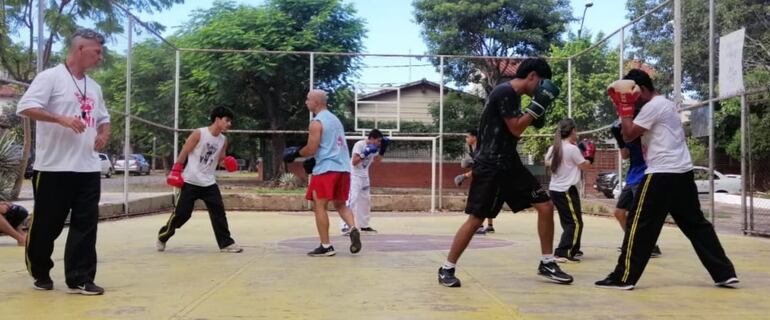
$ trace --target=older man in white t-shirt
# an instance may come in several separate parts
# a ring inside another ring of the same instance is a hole
[[[40,290],[52,290],[54,286],[49,274],[53,264],[51,257],[55,240],[62,231],[67,214],[71,214],[69,230],[64,255],[66,283],[70,293],[89,295],[100,295],[105,291],[94,283],[97,262],[96,241],[100,193],[100,161],[96,150],[102,149],[108,142],[110,131],[110,120],[99,85],[85,73],[101,63],[104,37],[91,29],[80,29],[70,39],[68,55],[64,63],[44,71],[37,75],[17,105],[17,114],[36,121],[36,159],[33,167],[34,217],[28,232],[26,254],[26,263],[28,271],[35,280],[34,288]]]
[[[618,262],[614,270],[607,278],[595,283],[600,287],[630,290],[634,288],[648,262],[667,215],[671,214],[680,230],[689,238],[698,256],[717,287],[727,287],[739,282],[733,266],[722,247],[712,225],[705,218],[701,210],[692,170],[693,166],[676,104],[657,93],[648,74],[638,69],[632,69],[623,79],[612,84],[608,90],[622,122],[622,134],[625,141],[632,141],[641,136],[646,155],[647,169],[634,200],[635,204],[628,217],[627,228]],[[642,106],[638,116],[633,120],[634,110],[638,106]]]

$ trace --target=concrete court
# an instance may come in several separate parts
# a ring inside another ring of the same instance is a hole
[[[663,257],[652,260],[636,289],[627,291],[594,288],[593,282],[604,277],[614,265],[621,234],[615,220],[587,215],[583,246],[586,255],[582,263],[561,265],[577,279],[573,285],[551,284],[535,274],[539,254],[535,229],[536,215],[503,213],[496,222],[496,234],[476,237],[457,267],[463,288],[446,288],[437,284],[436,271],[445,258],[453,233],[465,218],[463,214],[376,213],[372,223],[381,233],[363,237],[363,252],[355,257],[348,252],[348,238],[332,237],[338,255],[330,258],[311,258],[304,254],[317,245],[313,217],[308,213],[230,212],[229,217],[234,238],[246,248],[243,254],[218,253],[206,212],[196,212],[192,220],[169,241],[166,253],[154,251],[155,233],[168,217],[168,213],[100,223],[98,246],[99,268],[96,282],[107,289],[105,296],[66,295],[63,277],[63,247],[66,231],[59,238],[54,254],[56,265],[52,271],[56,290],[44,292],[33,290],[23,263],[23,252],[9,237],[0,237],[0,319],[550,319],[762,319],[770,315],[770,242],[766,239],[721,234],[722,243],[735,264],[741,281],[737,289],[715,288],[684,236],[674,227],[665,227],[660,240]],[[339,218],[332,218],[334,230]]]

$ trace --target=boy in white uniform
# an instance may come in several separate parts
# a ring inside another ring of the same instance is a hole
[[[361,232],[373,234],[378,232],[369,225],[371,207],[370,188],[369,169],[372,164],[383,156],[387,148],[388,141],[379,130],[373,129],[368,134],[367,139],[356,142],[353,147],[351,154],[351,184],[347,206],[354,212],[356,226]],[[348,225],[342,222],[341,232],[346,235],[350,230]]]

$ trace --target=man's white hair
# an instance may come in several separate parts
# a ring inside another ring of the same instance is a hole
[[[325,104],[326,103],[328,99],[328,95],[327,94],[324,90],[316,89],[311,89],[308,96],[316,98],[321,102]]]

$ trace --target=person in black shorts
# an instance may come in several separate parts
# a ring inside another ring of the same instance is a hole
[[[474,161],[478,148],[476,147],[478,138],[478,130],[475,128],[468,130],[465,138],[468,148],[468,157],[461,160],[461,168],[471,169],[476,161]],[[493,224],[493,218],[488,218],[487,221],[488,224],[486,228],[482,225],[476,230],[476,234],[494,233],[495,231]],[[466,172],[456,176],[454,180],[456,186],[460,187],[465,180],[472,178],[472,169]],[[502,208],[503,203],[501,202],[495,205],[496,211],[499,212]]]
[[[540,238],[542,258],[538,270],[538,274],[559,283],[571,283],[574,278],[560,270],[553,257],[554,209],[547,192],[523,165],[516,148],[520,135],[531,124],[537,127],[543,127],[546,110],[558,95],[559,89],[550,80],[552,73],[549,64],[544,59],[525,59],[518,65],[516,77],[495,87],[488,97],[479,123],[478,149],[473,168],[472,178],[465,211],[469,217],[456,233],[446,261],[438,270],[438,283],[448,287],[461,287],[461,282],[455,275],[455,265],[477,230],[486,218],[495,218],[499,210],[494,210],[496,203],[505,202],[515,213],[534,206],[538,213],[538,233]],[[524,94],[532,97],[532,101],[527,108],[521,109],[521,96]]]

